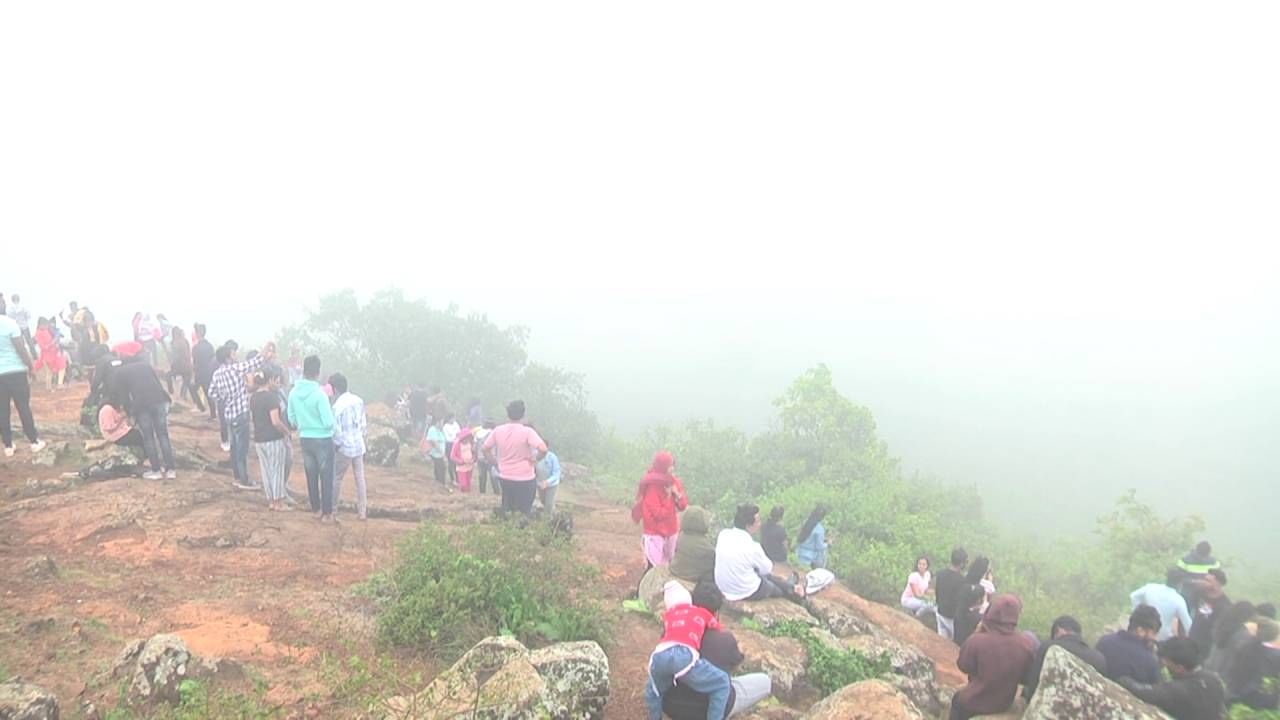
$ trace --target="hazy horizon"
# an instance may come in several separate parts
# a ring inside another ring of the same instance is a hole
[[[74,299],[93,307],[119,338],[136,309],[209,324],[213,338],[259,343],[323,294],[349,286],[364,296],[385,286],[531,328],[530,357],[585,374],[593,409],[621,431],[702,416],[756,431],[767,425],[773,399],[802,370],[825,361],[845,395],[870,408],[904,470],[978,487],[993,519],[1042,534],[1083,532],[1129,486],[1166,513],[1202,512],[1223,556],[1266,557],[1280,536],[1270,513],[1279,473],[1279,236],[1280,98],[1274,91],[1276,5],[1111,4],[950,6],[740,5],[613,7],[587,3],[433,6],[222,3],[215,8],[140,2],[129,6],[12,4],[0,9],[0,235],[4,240],[0,292],[21,294],[33,314],[49,314]]]

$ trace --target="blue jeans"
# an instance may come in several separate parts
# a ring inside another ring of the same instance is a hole
[[[233,471],[236,482],[246,484],[250,482],[247,466],[248,455],[251,447],[250,422],[250,416],[248,412],[228,420]]]
[[[169,404],[165,403],[158,405],[134,409],[134,420],[142,437],[143,447],[153,471],[171,470],[175,469],[174,457],[167,426],[167,419]]]
[[[300,438],[308,490],[308,498],[313,512],[320,512],[324,515],[332,515],[334,507],[333,491],[335,470],[335,448],[332,438]]]
[[[678,645],[654,654],[650,660],[650,676],[645,692],[645,699],[649,720],[662,720],[662,699],[675,685],[675,675],[691,665],[694,655],[690,648]],[[730,691],[730,678],[726,673],[700,657],[679,680],[682,685],[694,691],[708,695],[708,720],[723,720]]]

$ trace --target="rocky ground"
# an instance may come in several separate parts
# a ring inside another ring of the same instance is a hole
[[[456,526],[490,516],[497,497],[449,493],[428,480],[429,471],[406,450],[398,467],[368,467],[370,520],[361,522],[348,510],[337,524],[320,524],[306,511],[270,513],[261,494],[233,489],[215,424],[201,413],[174,411],[170,431],[184,467],[176,481],[67,478],[89,460],[77,421],[83,385],[57,393],[38,393],[33,402],[38,424],[51,447],[35,458],[21,441],[17,455],[0,463],[0,683],[14,675],[57,696],[65,719],[114,706],[122,681],[111,672],[130,641],[162,635],[156,644],[205,659],[231,659],[239,673],[257,679],[285,717],[346,717],[360,714],[334,696],[347,657],[375,657],[372,607],[351,589],[392,562],[397,541],[421,521]],[[747,669],[769,671],[781,697],[756,718],[849,717],[850,707],[861,707],[858,717],[935,717],[963,679],[954,666],[955,648],[900,611],[866,601],[839,585],[822,593],[811,616],[783,602],[730,610],[725,616],[749,656]],[[603,501],[572,479],[562,488],[559,504],[575,516],[575,544],[584,559],[600,568],[606,599],[616,608],[642,585],[639,532],[626,509]],[[804,680],[805,651],[791,638],[768,638],[755,630],[798,613],[837,645],[892,655],[895,673],[890,683],[866,683],[812,708],[819,696]],[[649,617],[619,611],[608,658],[607,718],[642,718],[646,663],[659,627]],[[397,655],[399,672],[430,679],[442,670],[430,658]],[[305,482],[299,461],[289,479],[290,492],[305,504]],[[651,574],[641,595],[651,595],[664,578]],[[348,476],[341,500],[354,503],[354,483]],[[901,714],[867,710],[901,704]],[[14,693],[29,693],[29,685],[9,685]]]

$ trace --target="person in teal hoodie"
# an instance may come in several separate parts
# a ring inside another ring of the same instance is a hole
[[[328,398],[318,381],[322,362],[318,356],[312,355],[305,358],[303,366],[304,378],[296,383],[289,395],[287,413],[290,424],[298,429],[303,457],[311,509],[322,522],[331,521],[337,500],[333,495],[335,460],[335,447],[333,441],[335,422]]]

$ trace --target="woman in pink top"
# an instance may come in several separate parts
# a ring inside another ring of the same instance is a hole
[[[100,408],[98,418],[100,431],[104,441],[103,445],[110,443],[123,446],[143,447],[142,437],[139,431],[130,425],[127,415],[115,406],[108,402],[104,402]]]
[[[901,604],[903,608],[917,617],[921,617],[934,610],[936,606],[926,599],[931,583],[931,574],[929,570],[929,561],[927,557],[921,555],[917,560],[914,572],[910,574],[907,585],[901,597]]]
[[[502,494],[502,513],[519,512],[531,519],[534,499],[536,495],[536,463],[547,454],[547,445],[536,431],[524,424],[525,406],[524,401],[516,400],[507,406],[509,422],[499,426],[489,433],[482,446],[485,456],[491,465],[496,465]]]

